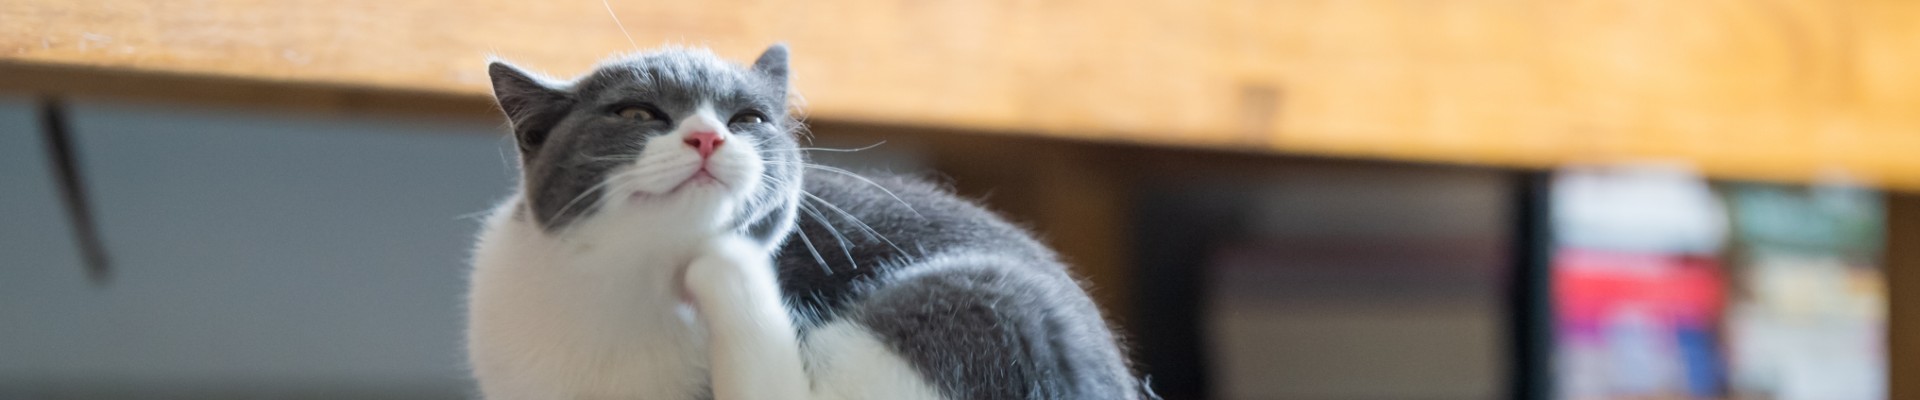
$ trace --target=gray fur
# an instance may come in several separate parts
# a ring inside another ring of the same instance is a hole
[[[822,323],[845,318],[864,324],[952,399],[1137,399],[1136,387],[1116,340],[1086,293],[1054,254],[1025,231],[979,207],[930,184],[898,175],[858,178],[835,172],[815,171],[807,175],[805,207],[821,211],[801,217],[794,235],[779,252],[777,262],[784,293],[802,322]]]
[[[519,144],[527,208],[538,222],[550,231],[562,229],[581,216],[593,213],[596,203],[589,192],[613,169],[641,152],[644,138],[670,133],[675,123],[691,116],[702,101],[711,101],[722,119],[749,109],[769,116],[772,123],[732,130],[738,136],[760,143],[762,159],[781,161],[767,165],[770,176],[798,175],[800,158],[790,132],[799,124],[787,117],[785,66],[745,69],[721,61],[706,51],[670,50],[615,58],[602,63],[595,71],[572,82],[556,83],[498,61],[489,66],[497,102],[508,117]],[[780,216],[791,185],[784,181],[762,192],[746,209],[741,223]],[[646,105],[667,117],[663,121],[639,122],[613,116],[618,106]],[[785,48],[775,45],[765,58],[784,65]]]
[[[951,399],[1136,399],[1140,393],[1116,340],[1093,303],[1057,256],[1026,232],[982,208],[920,180],[895,176],[862,177],[824,168],[800,168],[805,161],[793,137],[801,127],[786,110],[788,72],[786,48],[775,45],[748,68],[722,63],[704,51],[669,50],[612,60],[579,81],[555,85],[497,63],[492,69],[496,93],[522,144],[527,197],[532,214],[552,232],[592,213],[592,208],[564,205],[602,180],[614,163],[596,163],[593,159],[637,154],[636,139],[668,132],[672,126],[624,126],[599,117],[609,105],[638,100],[652,103],[677,120],[704,99],[722,110],[764,108],[778,130],[736,133],[751,136],[768,164],[768,182],[738,219],[736,229],[764,240],[783,243],[774,256],[782,290],[802,335],[828,321],[850,321],[865,326]]]

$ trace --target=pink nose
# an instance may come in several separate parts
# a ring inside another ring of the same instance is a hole
[[[726,141],[714,131],[697,131],[690,134],[684,139],[684,143],[697,150],[703,159],[708,157]]]

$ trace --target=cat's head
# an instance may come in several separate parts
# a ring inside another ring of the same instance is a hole
[[[668,49],[608,59],[590,73],[570,81],[554,81],[497,61],[488,66],[494,93],[510,123],[519,149],[522,170],[523,214],[551,234],[559,234],[607,215],[638,214],[675,217],[699,226],[661,227],[744,232],[768,242],[790,226],[802,161],[794,136],[800,124],[788,114],[788,49],[777,44],[767,50],[750,66],[735,65],[701,49]]]

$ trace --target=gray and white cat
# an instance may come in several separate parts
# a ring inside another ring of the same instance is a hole
[[[808,163],[794,136],[801,126],[788,112],[788,50],[776,44],[745,68],[700,49],[670,49],[610,59],[573,81],[551,81],[497,61],[489,67],[494,92],[517,138],[523,175],[518,192],[494,210],[478,240],[471,279],[468,348],[474,374],[488,399],[1137,399],[1142,393],[1099,311],[1056,255],[1025,232],[981,208],[925,183],[898,177],[868,178]]]

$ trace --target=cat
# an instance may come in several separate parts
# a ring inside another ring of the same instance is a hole
[[[788,48],[774,44],[749,65],[732,64],[703,49],[669,48],[610,58],[585,75],[569,81],[553,80],[496,60],[488,66],[493,91],[517,142],[521,175],[518,190],[487,217],[474,252],[469,298],[468,349],[472,371],[486,399],[885,399],[1137,399],[1148,394],[1133,376],[1120,345],[1092,301],[1058,256],[1022,229],[932,184],[904,176],[865,176],[808,162],[796,136],[804,127],[790,111]]]

